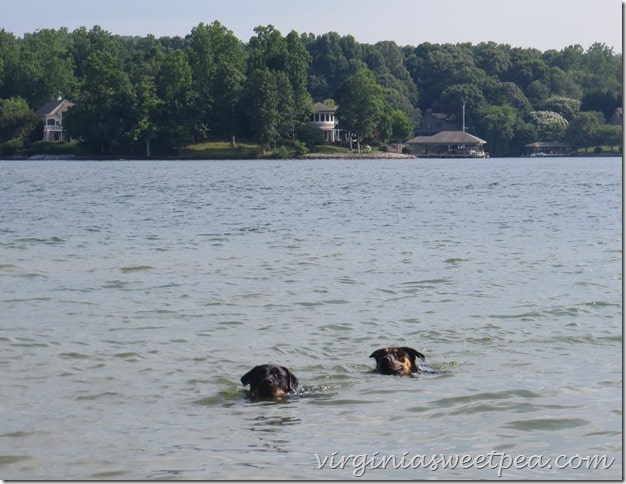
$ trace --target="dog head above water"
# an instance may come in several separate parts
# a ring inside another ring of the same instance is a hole
[[[241,377],[241,382],[244,386],[250,384],[249,395],[254,398],[280,397],[290,393],[296,392],[298,387],[298,379],[285,367],[273,364],[266,364],[256,366],[251,370]]]
[[[420,351],[407,347],[389,347],[376,350],[369,356],[376,359],[376,369],[379,373],[395,375],[408,375],[419,372],[419,367],[416,363],[416,357],[424,361],[425,357]]]

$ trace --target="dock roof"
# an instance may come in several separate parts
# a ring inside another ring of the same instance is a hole
[[[486,144],[486,141],[463,131],[442,131],[430,136],[417,136],[407,141],[407,143],[412,144],[446,145],[479,145]]]

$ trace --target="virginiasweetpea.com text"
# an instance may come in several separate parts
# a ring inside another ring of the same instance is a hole
[[[384,469],[413,470],[421,469],[433,471],[452,469],[489,469],[494,470],[497,477],[501,478],[506,470],[541,469],[585,469],[589,470],[602,469],[610,469],[616,458],[605,455],[584,455],[578,454],[568,455],[562,454],[553,458],[538,454],[526,455],[522,454],[512,455],[505,452],[492,451],[484,454],[421,454],[406,452],[399,454],[382,455],[378,452],[358,454],[341,455],[337,452],[323,456],[315,454],[318,469],[345,469],[352,470],[352,474],[356,477],[362,477],[369,471]]]

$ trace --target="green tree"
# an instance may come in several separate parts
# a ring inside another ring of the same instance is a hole
[[[603,124],[598,127],[596,131],[596,143],[599,145],[604,145],[612,147],[621,147],[623,142],[623,129],[621,125],[613,125]]]
[[[377,83],[371,71],[363,67],[344,81],[338,89],[335,98],[339,106],[337,113],[342,128],[354,134],[357,139],[357,150],[360,154],[360,146],[363,139],[372,135],[374,130],[379,124],[384,113],[384,101],[382,88]]]
[[[77,83],[74,74],[74,63],[69,54],[70,37],[66,29],[55,30],[51,29],[41,29],[34,33],[25,35],[21,46],[14,84],[15,92],[26,100],[35,109],[60,96],[70,98],[74,97],[77,87]]]
[[[622,102],[622,97],[621,93],[606,89],[600,89],[596,90],[591,90],[584,95],[582,99],[581,111],[597,111],[602,113],[605,119],[609,119],[612,114],[618,106],[621,106]]]
[[[443,111],[447,113],[460,113],[464,104],[470,112],[477,112],[485,102],[483,94],[479,88],[473,84],[454,84],[444,89],[441,95],[440,105]]]
[[[487,141],[490,154],[494,156],[507,156],[511,154],[511,142],[516,132],[517,120],[515,110],[509,105],[499,106],[488,105],[482,108],[479,113],[479,127],[481,136]]]
[[[550,96],[544,103],[544,110],[556,112],[568,120],[571,120],[580,110],[581,104],[580,100],[568,98],[561,96]]]
[[[251,129],[262,146],[263,155],[272,142],[275,146],[279,133],[279,119],[278,110],[279,102],[275,76],[269,69],[255,69],[248,77],[247,89],[248,99],[248,113]]]
[[[402,110],[398,109],[392,109],[387,105],[384,114],[381,119],[378,129],[380,136],[384,142],[394,141],[399,142],[404,141],[411,137],[413,133],[413,124]]]
[[[173,50],[168,52],[157,76],[157,96],[161,101],[158,119],[160,143],[167,149],[179,150],[193,141],[195,118],[190,113],[196,112],[195,106],[196,98],[192,83],[192,70],[187,59],[187,55],[184,50]]]
[[[439,101],[442,93],[457,73],[465,68],[471,68],[475,66],[473,55],[469,46],[460,44],[453,45],[449,44],[440,45],[440,44],[423,43],[416,47],[414,52],[416,57],[411,65],[410,73],[420,93],[420,102],[419,106],[422,111],[429,108],[440,111],[441,107]]]
[[[587,148],[596,144],[598,130],[603,122],[603,117],[601,113],[595,112],[579,112],[572,120],[569,124],[566,131],[566,138],[570,146],[575,149],[583,148]]]
[[[0,142],[4,142],[13,139],[18,138],[24,141],[36,125],[38,119],[35,113],[29,107],[27,103],[24,99],[17,97],[13,97],[8,99],[0,99]]]
[[[358,43],[352,35],[342,36],[335,32],[330,32],[319,36],[310,38],[306,41],[307,49],[311,55],[311,61],[308,86],[313,99],[325,99],[333,96],[336,88],[359,68],[365,66],[362,60],[362,45]]]
[[[532,105],[523,92],[514,82],[504,82],[493,85],[487,92],[485,98],[493,105],[502,105],[506,104],[511,106],[518,112],[524,114],[532,109]]]
[[[208,119],[208,124],[212,133],[218,136],[231,138],[231,147],[235,146],[237,132],[239,121],[238,109],[245,80],[246,62],[244,47],[232,32],[221,24],[216,21],[207,27],[207,35],[211,50],[212,66],[212,73],[206,78],[209,85],[209,90],[212,94],[213,101]]]
[[[556,112],[550,111],[533,111],[529,113],[529,121],[536,127],[538,139],[545,141],[560,141],[564,139],[568,123],[568,122],[563,116]]]
[[[308,90],[308,73],[311,57],[302,40],[295,31],[291,31],[286,38],[287,53],[286,66],[286,71],[289,81],[292,93],[295,117],[295,128],[307,122],[312,111],[313,102]]]
[[[494,42],[483,42],[475,46],[473,50],[476,66],[484,70],[489,75],[499,77],[509,69],[511,64],[510,53],[510,46],[506,45],[498,44]]]
[[[15,83],[16,77],[16,73],[18,69],[19,47],[17,39],[15,35],[0,28],[0,99],[5,99],[16,95]]]
[[[263,106],[260,111],[265,113],[264,118],[269,122],[261,124],[257,122],[253,123],[259,136],[258,128],[261,128],[264,140],[276,143],[278,138],[293,140],[297,128],[307,122],[312,109],[312,101],[307,89],[307,73],[310,60],[310,56],[298,34],[293,30],[285,39],[272,25],[266,27],[260,26],[255,29],[256,36],[251,38],[249,44],[248,68],[258,76],[260,71],[267,71],[265,82],[263,89],[269,89],[271,85],[276,92],[272,95],[262,92],[262,101],[252,104],[258,109]],[[267,112],[270,106],[274,106],[277,111],[271,118]]]
[[[160,45],[153,36],[137,39],[129,49],[131,62],[130,71],[130,78],[133,89],[133,102],[130,107],[131,115],[134,125],[131,130],[131,137],[133,141],[140,141],[144,143],[146,156],[151,156],[151,142],[157,138],[159,127],[158,123],[159,107],[162,103],[157,94],[156,79],[165,55]]]
[[[107,152],[112,153],[125,142],[132,140],[133,121],[132,112],[129,108],[133,104],[132,86],[120,60],[108,52],[94,51],[89,56],[85,62],[82,91],[74,106],[68,111],[65,123],[71,135],[76,138],[81,138],[85,143],[93,148],[99,147],[101,153]]]
[[[548,78],[549,69],[542,57],[542,53],[538,49],[526,48],[512,48],[510,54],[511,64],[506,74],[504,74],[505,80],[516,83],[526,94],[529,98],[533,97],[527,92],[532,82],[539,82],[545,85]]]
[[[157,96],[156,91],[156,85],[154,77],[146,75],[135,85],[134,108],[136,118],[135,125],[132,130],[131,134],[133,141],[142,140],[145,144],[145,153],[147,157],[151,157],[151,141],[157,138],[159,126],[157,122],[158,114],[158,110],[162,102]]]
[[[582,96],[582,89],[575,81],[573,77],[574,73],[570,73],[563,70],[556,66],[550,67],[549,76],[549,85],[551,93],[554,95],[572,99],[580,100]]]

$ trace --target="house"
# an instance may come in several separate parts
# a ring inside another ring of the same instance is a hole
[[[432,109],[427,109],[422,115],[419,128],[416,130],[415,134],[420,135],[432,135],[442,131],[455,131],[460,129],[459,121],[455,115],[451,115],[433,112]]]
[[[419,157],[446,158],[486,158],[488,155],[484,150],[485,141],[464,131],[442,131],[430,136],[417,136],[411,139],[406,142],[409,146],[414,154]]]
[[[63,115],[74,104],[67,100],[60,98],[54,101],[51,101],[45,104],[36,111],[37,116],[44,121],[43,138],[44,141],[51,141],[64,140],[66,137],[63,131]]]
[[[527,155],[532,157],[553,156],[567,156],[570,150],[569,146],[565,143],[553,141],[551,142],[540,141],[524,145],[527,149]]]
[[[313,106],[313,114],[310,115],[309,125],[317,128],[323,131],[324,135],[324,141],[328,143],[328,142],[340,141],[340,129],[337,129],[337,120],[335,114],[337,108],[335,107],[329,106],[321,102],[316,102]]]
[[[609,124],[613,125],[617,125],[621,126],[623,123],[623,108],[621,107],[617,107],[609,120]]]

